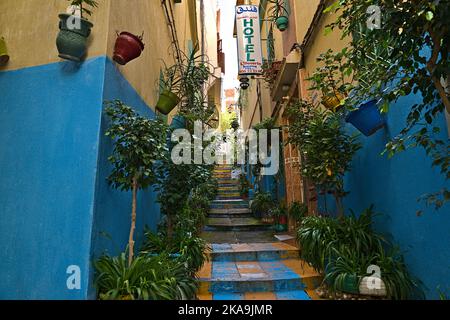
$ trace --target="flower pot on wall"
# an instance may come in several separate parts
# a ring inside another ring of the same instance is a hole
[[[164,90],[160,95],[159,99],[157,103],[156,107],[162,114],[166,115],[170,113],[178,104],[180,102],[180,98],[175,94],[172,92],[168,90]]]
[[[384,116],[380,112],[378,108],[376,100],[371,100],[360,105],[358,109],[349,113],[349,114],[346,118],[346,122],[350,123],[361,132],[366,136],[370,136],[380,129],[386,125],[386,120]]]
[[[117,37],[114,50],[113,60],[120,64],[120,65],[124,65],[140,56],[145,47],[144,43],[142,42],[142,38],[134,35],[128,32],[122,32],[119,34],[117,34]]]
[[[285,16],[279,16],[275,21],[276,25],[278,29],[279,30],[283,32],[284,31],[288,28],[289,20],[289,18]]]
[[[57,38],[56,43],[60,58],[69,60],[79,62],[85,57],[87,49],[87,40],[91,32],[93,25],[92,23],[84,19],[68,14],[59,14],[60,21],[59,26],[60,31]]]
[[[0,66],[2,66],[6,65],[9,60],[9,57],[6,45],[5,39],[2,36],[0,39]]]

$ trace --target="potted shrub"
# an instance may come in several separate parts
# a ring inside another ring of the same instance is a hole
[[[141,36],[137,36],[128,32],[117,33],[117,38],[115,44],[113,59],[115,61],[121,65],[124,65],[140,56],[145,47],[144,43],[142,42],[143,38],[143,33]]]
[[[67,13],[58,15],[60,19],[59,26],[60,31],[57,37],[56,43],[60,57],[71,61],[80,62],[85,57],[87,49],[87,40],[90,35],[93,24],[87,20],[86,16],[92,16],[92,8],[98,7],[98,2],[94,0],[70,0],[71,6]]]
[[[321,103],[329,110],[333,111],[337,111],[344,105],[347,94],[352,87],[351,81],[346,78],[350,76],[351,69],[347,68],[345,62],[345,58],[348,50],[345,47],[340,53],[334,53],[330,48],[327,52],[320,54],[317,60],[320,65],[308,80],[311,81],[312,85],[308,90],[316,90],[322,93],[322,99]]]
[[[114,140],[114,148],[113,153],[108,159],[111,163],[113,168],[108,180],[111,186],[122,191],[132,191],[131,227],[130,228],[128,250],[129,255],[128,261],[130,267],[134,256],[134,233],[136,225],[137,194],[139,190],[145,189],[156,183],[156,174],[155,163],[165,157],[166,136],[167,130],[166,126],[160,119],[152,120],[139,116],[131,107],[127,106],[118,100],[106,103],[106,112],[112,122],[105,135]]]
[[[289,21],[289,17],[288,19],[289,14],[284,4],[284,0],[269,0],[268,2],[272,3],[273,5],[269,10],[269,19],[273,21],[281,32],[285,31],[288,27]]]
[[[287,230],[287,214],[286,209],[284,205],[280,205],[275,207],[271,209],[271,212],[274,217],[275,221],[275,230],[278,232],[282,232]]]
[[[0,66],[7,65],[5,64],[9,61],[9,57],[7,49],[6,44],[4,37],[0,37]]]
[[[290,207],[289,210],[289,217],[293,219],[296,223],[298,225],[300,224],[302,219],[307,216],[308,212],[308,207],[305,203],[297,202],[293,202]]]
[[[251,209],[255,215],[259,216],[263,216],[265,214],[269,213],[270,209],[274,208],[274,202],[270,193],[261,192],[257,191],[254,198],[252,201],[251,205]]]
[[[343,217],[344,211],[342,200],[347,193],[344,189],[344,175],[350,170],[353,157],[361,147],[357,135],[351,135],[346,132],[340,116],[337,114],[328,110],[321,110],[309,102],[301,101],[292,106],[288,109],[288,113],[292,116],[289,128],[289,142],[296,146],[300,152],[302,159],[300,166],[303,177],[307,179],[320,190],[328,191],[331,190],[335,198],[338,215]],[[326,195],[325,198],[325,210],[327,210],[326,205]]]
[[[241,174],[240,177],[240,192],[241,196],[244,200],[248,200],[249,196],[250,184],[245,174]]]

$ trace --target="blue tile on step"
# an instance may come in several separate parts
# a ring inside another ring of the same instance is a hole
[[[282,300],[311,300],[311,299],[305,291],[301,290],[294,290],[292,291],[276,292],[277,299]]]

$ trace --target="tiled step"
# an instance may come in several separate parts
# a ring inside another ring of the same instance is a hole
[[[224,186],[218,187],[218,192],[221,193],[228,193],[239,192],[240,190],[239,184],[234,186],[230,185],[231,186]]]
[[[307,289],[314,289],[320,284],[321,278],[317,273],[311,272],[304,268],[305,263],[298,259],[293,260],[273,261],[243,261],[239,262],[219,261],[213,262],[209,265],[210,269],[208,278],[208,266],[205,266],[206,270],[200,271],[200,285],[199,294],[221,294],[234,293],[263,292],[270,292],[303,291]],[[291,269],[294,264],[296,269]]]
[[[212,251],[209,255],[211,261],[269,261],[276,260],[295,259],[299,257],[299,252],[298,248],[289,245],[281,242],[274,242],[272,243],[254,243],[232,244],[212,244]]]
[[[224,208],[213,208],[215,209],[210,209],[209,214],[221,214],[235,216],[233,215],[251,214],[251,210],[248,208],[228,208],[230,209]]]
[[[252,218],[240,217],[220,217],[216,218],[208,218],[204,230],[207,231],[240,231],[263,230],[267,230],[273,227],[272,225],[264,224],[261,220],[251,217]]]
[[[248,201],[245,201],[241,199],[235,200],[237,199],[229,200],[224,199],[220,199],[218,200],[214,200],[211,204],[211,209],[229,209],[240,208],[244,208],[248,209],[249,207]]]
[[[274,239],[274,230],[268,230],[264,231],[202,231],[201,237],[210,243],[215,243],[219,244],[228,243],[246,243],[250,242],[255,243],[261,243],[272,242],[277,239]]]
[[[198,295],[199,300],[216,300],[220,301],[227,300],[260,300],[258,301],[267,300],[313,300],[310,296],[311,293],[310,290],[289,290],[291,291],[267,292],[257,292],[235,293],[217,293],[213,294],[211,293]]]

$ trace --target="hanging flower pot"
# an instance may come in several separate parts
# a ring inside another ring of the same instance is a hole
[[[120,64],[120,65],[124,65],[133,60],[139,57],[144,49],[145,45],[142,41],[143,36],[136,36],[128,32],[120,32],[122,33],[117,33],[117,37],[114,50],[113,60]]]
[[[377,131],[382,128],[386,125],[386,120],[384,116],[380,112],[378,108],[376,100],[371,100],[360,105],[358,109],[349,113],[349,114],[346,118],[346,122],[350,123],[361,132],[366,136],[371,136]]]
[[[283,32],[284,31],[288,28],[289,20],[290,19],[286,16],[279,16],[275,21],[277,27],[279,31]]]
[[[59,14],[60,21],[59,26],[60,31],[57,38],[56,43],[60,58],[69,60],[79,62],[85,57],[87,49],[87,40],[91,32],[93,25],[92,23],[85,19],[68,14]]]
[[[7,65],[5,64],[9,61],[9,57],[6,45],[5,39],[2,36],[0,39],[0,66]]]
[[[344,98],[344,96],[339,92],[335,92],[337,93],[326,95],[324,95],[321,102],[326,108],[330,110],[335,111],[339,110],[341,106],[341,102]]]
[[[157,103],[156,107],[162,114],[166,115],[170,113],[178,104],[180,102],[180,98],[175,94],[172,92],[168,90],[164,90],[160,95],[159,99]]]

